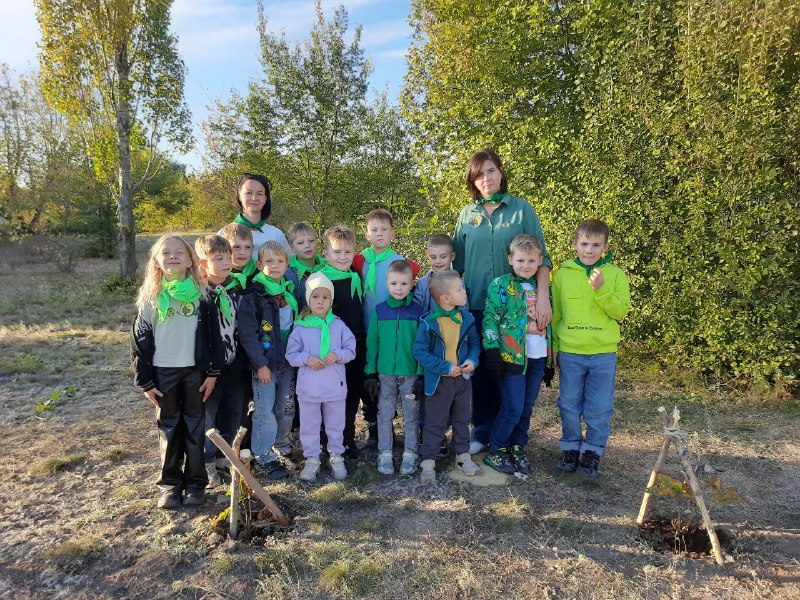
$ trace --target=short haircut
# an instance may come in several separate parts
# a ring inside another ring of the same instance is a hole
[[[211,256],[219,253],[232,254],[231,244],[223,237],[219,235],[205,235],[197,238],[194,244],[195,251],[200,259],[207,259]]]
[[[258,250],[258,260],[263,261],[268,255],[275,254],[281,255],[288,260],[288,253],[285,247],[279,242],[272,240],[270,240],[263,243]]]
[[[232,243],[235,238],[247,240],[252,244],[253,242],[253,235],[251,229],[239,223],[230,223],[222,228],[219,232],[219,235]]]
[[[499,193],[506,193],[508,190],[508,184],[505,172],[503,168],[501,159],[494,150],[487,148],[474,153],[471,158],[467,169],[466,180],[467,186],[471,197],[473,201],[482,197],[481,193],[477,188],[474,183],[477,178],[483,164],[486,160],[490,160],[494,163],[501,175],[501,179]]]
[[[317,232],[311,225],[306,222],[298,222],[291,225],[287,231],[286,236],[290,244],[293,244],[295,238],[302,234],[313,234],[316,239]]]
[[[513,255],[515,251],[529,252],[533,252],[541,256],[543,253],[543,248],[540,240],[535,236],[528,234],[517,234],[512,240],[509,249],[509,255]]]
[[[355,247],[355,233],[348,227],[344,225],[336,225],[326,230],[323,234],[324,242],[326,249],[330,247],[330,241],[334,240],[340,242],[348,242]]]
[[[574,240],[577,241],[581,235],[592,236],[602,235],[605,242],[608,242],[609,236],[609,227],[604,221],[597,219],[588,219],[581,222],[576,229]]]
[[[446,234],[438,233],[430,236],[427,243],[427,247],[429,248],[433,246],[444,246],[448,247],[453,251],[453,241],[451,237]]]
[[[391,227],[393,227],[393,218],[391,213],[386,209],[382,208],[378,208],[371,211],[366,215],[365,219],[365,223],[368,224],[372,220],[377,220],[384,221],[388,222]]]
[[[413,270],[411,264],[407,261],[403,259],[399,260],[396,260],[391,263],[388,268],[387,275],[393,273],[398,273],[409,274],[413,277]]]
[[[429,286],[430,294],[437,304],[438,304],[442,295],[450,292],[452,284],[456,281],[460,282],[461,278],[458,272],[452,269],[450,270],[429,273]]]

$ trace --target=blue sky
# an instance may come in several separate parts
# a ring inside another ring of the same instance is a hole
[[[258,60],[259,44],[255,23],[257,13],[255,0],[175,0],[172,12],[172,30],[179,36],[179,50],[188,70],[184,94],[191,110],[198,146],[195,151],[181,159],[191,165],[199,166],[202,141],[198,124],[207,116],[206,106],[214,99],[227,97],[232,89],[246,90],[248,79],[261,73]],[[374,68],[371,78],[372,92],[387,90],[391,98],[396,99],[406,70],[405,52],[410,44],[411,29],[407,22],[411,0],[323,0],[322,5],[326,16],[330,16],[336,6],[343,5],[348,11],[351,32],[357,24],[363,26],[362,45]],[[0,1],[0,61],[7,64],[18,73],[37,68],[37,43],[40,36],[32,0]],[[271,31],[284,33],[289,41],[306,38],[314,21],[314,0],[265,0],[265,9]]]

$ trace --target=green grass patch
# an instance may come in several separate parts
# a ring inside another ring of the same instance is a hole
[[[45,365],[44,361],[41,358],[29,353],[24,354],[10,353],[0,356],[0,375],[9,375],[27,373],[37,373],[43,370]]]
[[[254,558],[254,563],[261,572],[266,574],[275,573],[286,573],[295,579],[307,571],[308,562],[302,550],[298,548],[293,544],[279,544],[275,546],[266,548],[262,553],[258,554]]]
[[[387,562],[384,556],[376,554],[362,556],[356,555],[346,556],[334,562],[323,569],[319,579],[319,587],[326,592],[347,591],[358,597],[369,591],[373,591],[375,586],[380,580],[387,567]]]
[[[500,516],[511,517],[516,517],[521,516],[529,510],[528,504],[521,501],[515,496],[511,495],[507,501],[493,503],[487,506],[491,511]]]
[[[69,468],[82,462],[89,457],[85,454],[73,454],[71,455],[59,455],[46,458],[36,462],[31,467],[30,472],[35,475],[51,476],[58,472]]]
[[[218,554],[213,557],[209,568],[212,575],[219,577],[227,576],[232,572],[235,566],[235,558],[231,555],[223,552],[223,553]]]
[[[82,569],[92,559],[99,557],[104,553],[106,545],[104,541],[100,538],[95,536],[88,535],[83,537],[75,537],[56,546],[49,551],[49,558],[61,571],[72,572]]]

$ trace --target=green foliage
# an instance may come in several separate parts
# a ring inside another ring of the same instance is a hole
[[[38,399],[34,407],[34,413],[37,415],[41,415],[46,412],[53,410],[62,403],[64,398],[73,398],[78,389],[72,386],[68,386],[63,389],[52,394],[49,397]]]
[[[759,2],[696,0],[620,3],[613,0],[548,2],[417,0],[411,17],[416,33],[403,100],[405,113],[419,133],[416,150],[428,192],[444,211],[457,211],[468,199],[462,178],[469,155],[483,146],[494,146],[504,159],[512,192],[527,198],[538,210],[554,262],[572,257],[570,245],[575,226],[583,218],[598,217],[610,222],[614,255],[630,276],[634,308],[624,322],[624,337],[641,342],[668,364],[717,376],[773,382],[796,382],[799,368],[796,340],[800,269],[797,202],[800,137],[800,5],[785,0]]]

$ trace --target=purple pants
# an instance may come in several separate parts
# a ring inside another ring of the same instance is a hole
[[[300,438],[305,458],[319,457],[321,452],[320,443],[320,426],[324,422],[327,439],[327,449],[330,455],[341,455],[344,451],[343,435],[346,417],[346,399],[322,402],[308,402],[298,397],[300,425]]]

